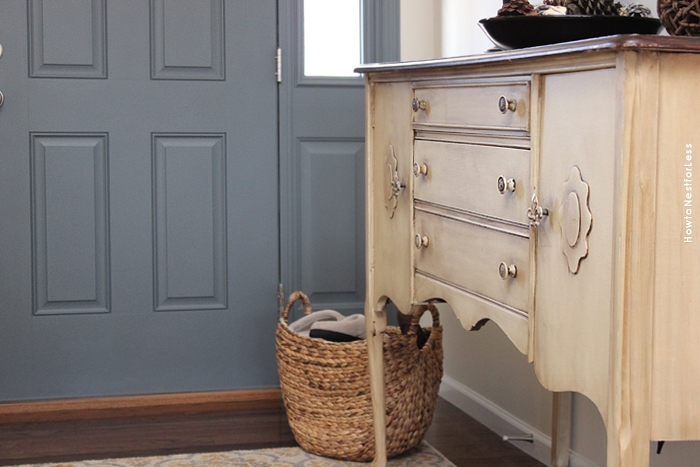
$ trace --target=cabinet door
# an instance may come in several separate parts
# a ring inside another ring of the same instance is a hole
[[[614,69],[599,70],[551,75],[542,78],[541,151],[539,169],[538,193],[540,205],[549,211],[536,229],[536,274],[534,328],[534,358],[537,375],[545,387],[554,391],[577,391],[591,398],[604,415],[607,410],[607,405],[612,297],[616,177],[620,156],[616,141],[616,73]]]

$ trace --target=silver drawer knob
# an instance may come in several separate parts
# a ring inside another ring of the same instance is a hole
[[[413,172],[416,177],[418,177],[421,175],[427,175],[428,171],[428,167],[427,164],[420,164],[416,162],[413,166]]]
[[[517,275],[517,267],[514,265],[509,265],[502,261],[499,265],[499,275],[501,279],[506,280],[510,278],[515,278]]]
[[[416,234],[414,239],[416,248],[419,249],[423,248],[427,248],[429,244],[429,238],[426,236],[421,236],[420,234]]]
[[[499,193],[504,194],[507,192],[515,192],[516,186],[516,181],[512,178],[507,179],[503,176],[499,176],[497,182],[498,189]]]
[[[498,106],[501,113],[505,114],[509,111],[515,112],[517,107],[517,101],[514,99],[509,99],[505,96],[501,95],[499,99]]]
[[[412,101],[412,108],[414,112],[416,112],[420,110],[426,110],[427,106],[427,102],[424,100],[419,99],[415,96]]]

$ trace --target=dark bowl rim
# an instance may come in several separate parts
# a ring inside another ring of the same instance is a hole
[[[502,21],[514,22],[515,21],[532,21],[534,18],[538,18],[538,21],[555,21],[579,19],[594,19],[597,21],[620,21],[653,22],[661,24],[660,19],[653,17],[627,16],[603,15],[515,15],[513,16],[498,16],[480,19],[479,23],[495,22]]]
[[[503,49],[518,49],[574,41],[619,34],[658,34],[662,28],[661,22],[658,18],[650,17],[602,15],[535,15],[527,16],[498,16],[479,20],[478,24],[497,47]],[[539,31],[533,36],[524,34]]]

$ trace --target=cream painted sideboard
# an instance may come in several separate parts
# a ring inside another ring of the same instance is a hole
[[[382,346],[388,300],[406,314],[414,304],[436,300],[447,302],[466,329],[477,329],[486,320],[494,321],[533,364],[540,383],[552,392],[580,392],[592,400],[602,415],[608,434],[608,467],[648,467],[651,440],[700,440],[700,229],[696,228],[700,215],[700,46],[698,40],[648,36],[615,36],[606,38],[524,50],[414,63],[368,65],[358,69],[366,75],[367,117],[367,316],[371,382],[377,443],[376,465],[385,465],[385,425]]]

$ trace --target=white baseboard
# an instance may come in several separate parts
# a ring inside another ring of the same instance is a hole
[[[534,442],[518,441],[508,441],[545,465],[549,466],[551,461],[551,436],[547,435],[511,414],[473,390],[448,376],[444,376],[440,388],[440,396],[496,433],[500,436],[515,436],[532,435]],[[601,467],[577,453],[571,450],[569,467]]]

